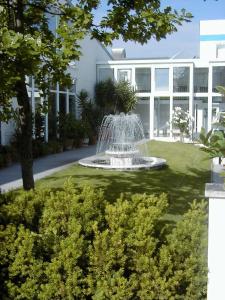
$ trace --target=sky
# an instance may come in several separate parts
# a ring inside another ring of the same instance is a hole
[[[154,40],[150,40],[147,44],[143,45],[133,42],[128,42],[126,43],[121,40],[114,41],[112,47],[115,48],[125,48],[126,52],[127,58],[140,58],[163,57],[171,57],[175,55],[178,58],[191,58],[195,56],[199,57],[199,20],[225,19],[225,0],[205,0],[162,0],[163,5],[171,6],[172,8],[177,9],[185,8],[188,11],[192,13],[193,17],[191,23],[185,23],[180,27],[178,27],[178,31],[170,35],[158,42]]]

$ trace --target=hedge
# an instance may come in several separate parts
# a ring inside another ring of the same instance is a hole
[[[24,191],[1,195],[0,230],[0,299],[90,299],[99,300],[107,299],[114,300],[139,299],[143,300],[160,299],[206,299],[207,260],[206,255],[206,223],[207,219],[205,203],[193,202],[189,210],[177,224],[171,230],[164,223],[163,217],[168,206],[165,193],[159,196],[140,194],[130,196],[123,195],[113,203],[109,203],[101,190],[88,186],[77,188],[68,181],[62,190],[55,191],[47,190]]]

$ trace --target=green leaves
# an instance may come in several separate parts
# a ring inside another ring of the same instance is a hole
[[[160,8],[161,4],[161,0],[147,1],[128,1],[124,0],[118,1],[108,1],[109,7],[107,14],[101,21],[98,27],[94,28],[93,32],[93,36],[106,43],[110,43],[112,39],[117,39],[121,36],[126,41],[131,40],[140,42],[142,44],[146,43],[149,39],[154,38],[158,40],[166,37],[166,35],[176,31],[176,26],[188,21],[192,18],[192,15],[183,9],[179,12],[172,9],[170,6],[163,9]]]
[[[6,195],[2,196],[2,207],[0,218],[2,224],[0,228],[0,277],[1,281],[0,298],[27,299],[150,299],[203,299],[206,282],[206,204],[194,202],[190,209],[173,229],[165,235],[163,223],[163,217],[168,206],[165,193],[159,196],[139,195],[123,195],[112,203],[108,203],[104,198],[103,192],[88,186],[78,189],[68,180],[62,190],[55,191],[45,190],[39,190]]]
[[[124,81],[114,82],[110,79],[105,81],[97,83],[95,87],[95,100],[98,106],[102,109],[104,115],[105,114],[119,112],[129,113],[131,110],[135,108],[137,102],[137,98],[134,90],[128,81]]]
[[[176,25],[188,20],[192,17],[184,9],[179,12],[173,11],[171,7],[160,9],[161,1],[157,0],[151,1],[128,1],[124,0],[108,1],[107,12],[106,16],[102,17],[99,24],[94,24],[94,19],[95,11],[102,2],[85,0],[76,1],[72,6],[57,0],[26,2],[28,1],[14,2],[12,7],[8,7],[6,1],[1,4],[0,17],[0,67],[2,71],[0,83],[0,105],[4,108],[1,112],[1,119],[5,120],[13,116],[7,112],[11,97],[16,95],[16,82],[22,79],[26,76],[34,76],[36,84],[39,88],[42,95],[46,95],[50,84],[58,82],[67,86],[72,84],[66,71],[68,64],[71,60],[78,60],[81,54],[79,47],[79,41],[83,39],[86,33],[106,44],[110,44],[113,39],[117,39],[121,36],[125,41],[132,40],[142,43],[146,43],[151,37],[159,40],[169,34],[176,30]],[[52,23],[56,24],[56,20],[58,25],[57,29],[51,27]],[[128,106],[126,110],[131,109]]]
[[[211,157],[224,157],[225,155],[225,139],[223,130],[211,130],[207,133],[203,127],[200,132],[199,141],[205,146],[200,149],[210,154]]]

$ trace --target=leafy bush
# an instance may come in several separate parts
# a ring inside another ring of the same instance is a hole
[[[2,167],[6,167],[10,165],[11,164],[13,160],[12,153],[12,148],[10,146],[6,145],[4,145],[6,146],[0,145],[0,168]]]
[[[0,265],[0,298],[5,299],[153,299],[204,299],[206,283],[206,246],[205,239],[206,216],[204,203],[194,203],[184,217],[173,229],[169,234],[165,232],[162,219],[168,206],[165,193],[158,197],[143,195],[123,195],[113,203],[108,203],[104,198],[103,192],[87,186],[81,189],[77,189],[68,181],[61,191],[40,190],[1,195]]]
[[[93,137],[97,137],[98,131],[98,127],[100,126],[101,122],[101,115],[100,110],[96,105],[89,97],[88,93],[84,90],[81,90],[78,96],[78,100],[79,106],[81,113],[81,119],[84,123],[86,127],[86,134],[89,139],[93,139]]]
[[[59,153],[63,151],[63,147],[61,142],[58,140],[50,140],[48,143],[49,150],[51,154]]]
[[[72,141],[72,147],[73,145],[77,146],[81,144],[81,142],[86,135],[87,130],[86,128],[86,124],[81,120],[79,120],[75,119],[74,115],[70,113],[68,114],[60,114],[59,119],[59,132],[60,138],[63,144],[64,144],[64,148],[66,148],[65,146],[67,141],[70,140]]]
[[[205,129],[203,128],[202,127],[199,137],[199,142],[203,144],[205,146],[200,148],[205,152],[209,153],[209,154],[211,158],[216,157],[221,157],[219,158],[225,157],[225,141],[224,132],[219,130],[211,130],[207,133]]]
[[[51,150],[48,145],[49,144],[45,142],[40,140],[41,139],[33,139],[32,142],[32,148],[33,158],[36,158],[41,157],[46,155],[51,154]]]

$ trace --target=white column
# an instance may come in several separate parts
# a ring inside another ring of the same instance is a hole
[[[193,110],[194,94],[194,88],[193,90],[194,84],[194,70],[193,63],[190,67],[190,74],[189,91],[189,113],[192,118],[193,116]],[[191,140],[193,137],[193,126],[192,127]],[[192,124],[193,125],[193,122]]]
[[[212,124],[212,74],[213,76],[212,71],[212,65],[209,65],[208,83],[208,131],[211,130]]]
[[[225,237],[224,233],[225,227],[225,191],[223,188],[223,184],[206,184],[205,196],[209,198],[209,212],[208,235],[208,268],[209,272],[208,275],[208,279],[207,300],[221,300],[225,299]]]
[[[154,138],[154,103],[155,87],[155,67],[152,67],[151,70],[151,90],[150,99],[150,103],[149,107],[150,111],[149,117],[150,115],[149,130],[149,138],[152,139]]]
[[[190,67],[190,75],[189,90],[189,112],[192,117],[193,113],[193,89],[194,81],[193,83],[194,78],[193,73],[194,69],[192,64]]]
[[[169,87],[170,103],[170,120],[169,118],[170,124],[170,137],[172,140],[173,135],[172,130],[172,122],[173,106],[173,68],[171,65],[169,68]]]
[[[154,138],[154,96],[155,95],[151,94],[150,99],[150,104],[149,106],[150,112],[149,116],[150,114],[149,130],[149,136],[150,140]]]
[[[131,85],[133,86],[134,90],[136,90],[136,86],[135,75],[135,67],[132,67],[131,70]]]
[[[118,79],[118,68],[116,67],[114,67],[113,71],[114,69],[114,75],[115,83]]]

